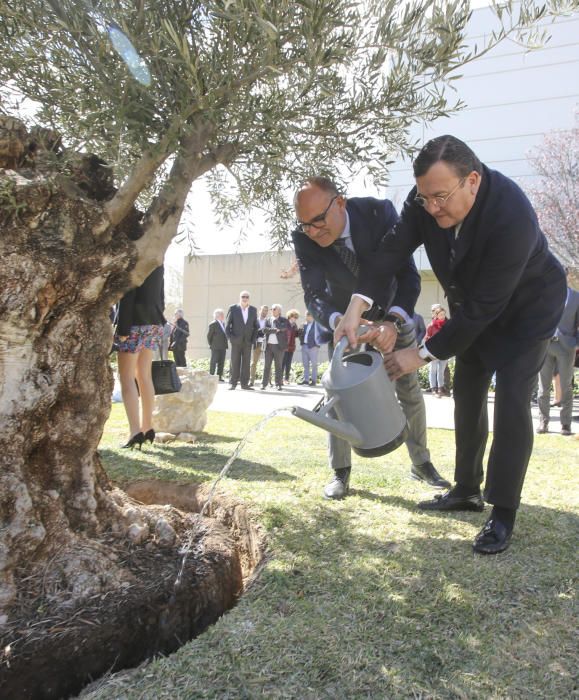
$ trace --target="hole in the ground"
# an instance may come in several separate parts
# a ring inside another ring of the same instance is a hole
[[[52,700],[78,694],[85,686],[106,673],[133,667],[157,655],[167,655],[200,634],[236,603],[265,553],[265,539],[258,526],[251,521],[243,504],[217,495],[212,502],[211,517],[204,518],[186,560],[180,586],[174,587],[183,557],[177,549],[165,550],[142,547],[132,549],[125,564],[136,574],[136,584],[118,593],[99,597],[92,605],[90,601],[81,609],[76,610],[65,620],[44,620],[38,627],[38,633],[21,634],[21,643],[16,643],[9,665],[3,664],[0,670],[0,697],[21,699]],[[198,485],[145,480],[126,485],[125,491],[133,499],[147,505],[169,505],[186,512],[199,513],[206,499],[207,491]]]

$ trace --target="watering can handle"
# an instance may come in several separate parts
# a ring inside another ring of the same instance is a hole
[[[336,345],[332,358],[331,371],[337,372],[341,366],[343,355],[348,345],[348,340],[347,336],[343,336]],[[369,330],[369,326],[365,325],[360,325],[356,332],[359,337]]]

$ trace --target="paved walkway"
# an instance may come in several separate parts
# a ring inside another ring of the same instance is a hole
[[[281,392],[271,387],[266,391],[261,391],[258,386],[254,391],[241,390],[239,386],[235,391],[230,391],[228,383],[220,383],[215,398],[208,410],[236,412],[260,415],[265,415],[276,409],[297,405],[311,409],[318,403],[324,393],[320,385],[316,387],[293,385],[286,385]],[[424,394],[427,418],[427,426],[431,428],[454,429],[454,399],[445,397],[437,398],[428,394]],[[551,430],[557,433],[560,427],[558,421],[559,409],[552,409],[551,420]],[[579,426],[576,421],[579,413],[579,400],[575,399],[573,414],[575,418],[573,432],[579,432]],[[488,401],[489,423],[492,429],[494,402],[492,393]],[[534,427],[538,426],[538,408],[533,405],[532,410]]]

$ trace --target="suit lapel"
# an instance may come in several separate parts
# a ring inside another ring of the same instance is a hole
[[[474,241],[475,237],[475,229],[480,228],[477,225],[483,204],[487,197],[488,189],[488,174],[485,168],[483,171],[483,177],[473,206],[463,223],[458,236],[452,247],[453,253],[450,266],[451,272],[458,266],[467,253]]]

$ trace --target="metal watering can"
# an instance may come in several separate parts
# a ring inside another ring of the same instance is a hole
[[[355,453],[364,457],[377,457],[397,449],[407,438],[406,419],[400,407],[391,381],[384,367],[381,354],[375,351],[363,351],[343,356],[349,341],[344,336],[336,345],[330,366],[321,379],[326,395],[325,399],[312,411],[295,405],[291,410],[294,415],[325,430],[350,443]],[[358,330],[359,335],[366,331],[367,327],[362,326]]]

